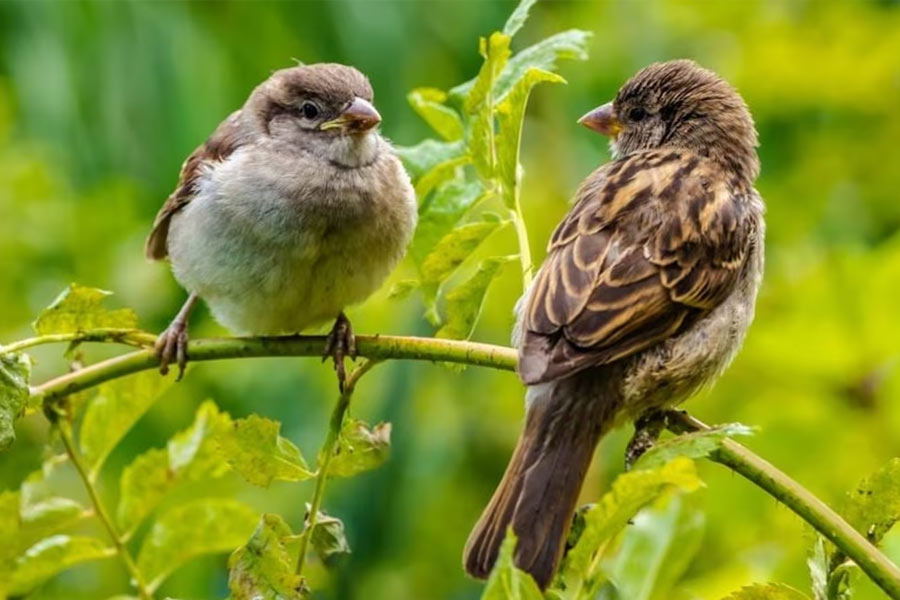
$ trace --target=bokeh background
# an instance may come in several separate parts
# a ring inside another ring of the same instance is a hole
[[[513,44],[518,49],[560,30],[575,27],[594,31],[590,61],[565,63],[561,70],[570,85],[537,88],[525,123],[523,204],[537,259],[578,182],[609,156],[604,140],[575,125],[577,116],[609,98],[629,74],[653,60],[690,56],[734,82],[750,106],[760,130],[763,171],[757,186],[768,203],[767,272],[753,328],[742,353],[716,387],[689,402],[691,412],[708,422],[739,421],[760,428],[748,444],[833,505],[862,477],[900,451],[900,2],[820,1],[648,2],[543,2]],[[115,290],[114,303],[135,307],[146,330],[161,331],[184,298],[164,265],[145,262],[141,247],[154,215],[176,181],[180,162],[269,72],[298,60],[349,62],[370,75],[387,135],[400,144],[415,144],[429,133],[405,102],[409,88],[427,85],[446,89],[474,75],[480,63],[476,38],[501,27],[515,2],[434,1],[284,2],[269,3],[81,2],[0,2],[0,341],[27,337],[31,318],[71,281]],[[382,366],[366,378],[354,400],[354,416],[394,423],[391,461],[376,471],[330,484],[323,508],[345,521],[353,553],[329,576],[320,573],[321,599],[476,599],[481,586],[463,576],[459,556],[469,528],[500,477],[521,424],[522,389],[513,375],[473,368],[460,372],[429,364],[396,363]],[[131,432],[104,469],[103,493],[115,497],[119,469],[134,456],[187,425],[200,402],[211,397],[235,417],[257,412],[282,421],[284,432],[312,458],[324,435],[336,387],[329,367],[307,359],[259,359],[197,365]],[[700,549],[671,597],[715,599],[751,581],[779,580],[808,590],[805,559],[812,537],[799,519],[762,492],[716,465],[700,465],[707,486],[698,499],[706,518]],[[430,335],[419,300],[390,301],[386,289],[350,314],[358,332]],[[34,598],[98,599],[112,595],[128,585],[117,560],[79,567],[47,583]],[[261,510],[280,512],[299,530],[312,484],[278,484],[263,492],[230,478],[202,491],[242,497]],[[181,598],[223,598],[227,593],[224,555],[199,560],[178,572],[161,590]],[[39,463],[48,432],[37,416],[21,423],[15,449],[0,456],[0,487],[13,488]],[[505,344],[521,283],[513,267],[493,287],[474,339]],[[584,491],[584,501],[598,498],[621,469],[623,448],[631,431],[618,431],[602,443]],[[37,381],[65,369],[59,349],[40,349]],[[194,336],[225,334],[202,309],[193,324]],[[900,561],[900,535],[888,535],[886,550]],[[503,232],[490,242],[509,253],[516,243]],[[861,580],[858,598],[885,597]],[[89,350],[94,359],[111,350]]]

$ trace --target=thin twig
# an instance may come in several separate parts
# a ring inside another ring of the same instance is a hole
[[[810,492],[773,465],[731,439],[724,439],[719,449],[710,455],[710,459],[726,466],[743,476],[784,504],[834,544],[851,559],[892,599],[900,600],[900,569],[879,550],[839,515]],[[709,429],[707,425],[681,411],[671,411],[668,415],[669,428],[676,433]]]
[[[344,385],[344,389],[337,402],[331,416],[329,430],[319,454],[319,462],[316,483],[312,500],[301,537],[296,569],[296,575],[302,575],[305,559],[323,497],[326,481],[328,477],[328,470],[342,427],[345,415],[357,382],[364,375],[380,362],[376,360],[366,360],[352,371],[347,377]]]
[[[109,515],[100,497],[76,448],[69,423],[64,418],[58,422],[58,428],[62,442],[70,459],[75,467],[87,491],[94,508],[94,514],[104,526],[135,586],[139,597],[143,600],[152,600],[153,596],[149,591],[137,566],[127,548],[123,539]]]
[[[58,343],[87,342],[115,342],[139,348],[152,348],[155,341],[155,336],[147,332],[128,329],[94,329],[94,330],[57,334],[40,335],[15,342],[5,346],[0,345],[0,354],[18,352],[36,346]]]

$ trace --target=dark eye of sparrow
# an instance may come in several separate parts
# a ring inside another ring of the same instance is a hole
[[[647,116],[647,112],[643,108],[639,107],[635,107],[630,110],[628,114],[628,119],[634,122],[638,122],[642,120]]]
[[[314,119],[319,114],[319,110],[317,106],[310,102],[305,102],[301,107],[301,111],[304,117],[308,119]]]

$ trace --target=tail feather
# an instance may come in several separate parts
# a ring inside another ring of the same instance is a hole
[[[464,554],[464,566],[472,576],[484,578],[490,573],[509,525],[519,539],[514,560],[517,566],[531,574],[542,589],[547,587],[558,566],[579,493],[597,442],[608,426],[616,407],[615,397],[603,392],[595,374],[579,374],[567,379],[531,387],[527,397],[528,408],[525,427],[501,482],[469,537]]]

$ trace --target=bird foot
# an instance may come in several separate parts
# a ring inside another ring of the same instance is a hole
[[[176,319],[157,339],[155,345],[155,350],[159,359],[159,370],[162,375],[168,375],[169,367],[174,361],[178,368],[177,382],[183,378],[187,363],[187,345],[188,339],[187,322]]]
[[[346,378],[346,373],[343,358],[348,357],[355,361],[357,354],[356,341],[352,330],[351,323],[342,311],[338,316],[331,331],[327,336],[325,349],[323,353],[323,361],[330,357],[333,359],[334,365],[338,380],[339,390],[343,394]]]
[[[625,469],[629,471],[642,455],[653,447],[667,424],[667,417],[664,411],[653,410],[646,413],[635,421],[635,430],[634,434],[626,447],[625,456]]]

